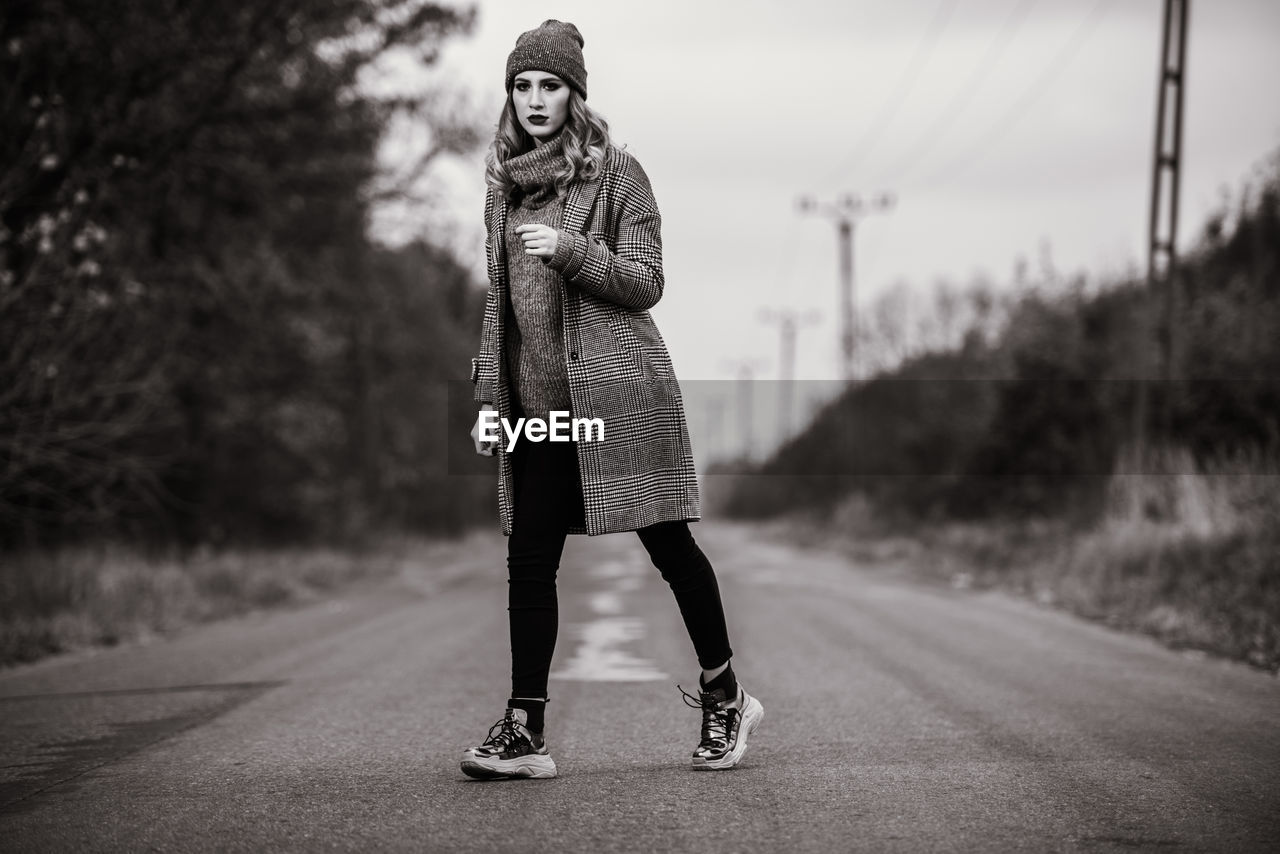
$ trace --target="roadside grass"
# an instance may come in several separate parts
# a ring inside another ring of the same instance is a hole
[[[1190,460],[1175,452],[1164,460],[1164,473],[1112,476],[1098,521],[1083,529],[1060,520],[945,523],[922,522],[908,528],[883,524],[861,496],[850,498],[825,522],[791,518],[779,530],[793,540],[840,548],[858,563],[961,589],[1003,589],[1123,630],[1144,632],[1175,648],[1197,649],[1243,661],[1280,674],[1280,466],[1273,460],[1235,458],[1196,471]]]
[[[150,557],[118,545],[3,556],[0,562],[0,667],[29,662],[61,652],[93,646],[108,646],[171,633],[190,625],[261,610],[305,604],[358,584],[385,579],[400,572],[409,553],[422,553],[425,543],[410,539],[389,539],[366,549],[296,548],[199,552],[185,557]]]

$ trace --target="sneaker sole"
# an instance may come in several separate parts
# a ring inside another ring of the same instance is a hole
[[[549,755],[532,755],[509,760],[479,758],[468,752],[461,763],[461,769],[466,775],[475,779],[488,780],[521,778],[532,779],[549,779],[557,776],[557,768]]]
[[[748,737],[757,727],[764,717],[763,707],[753,696],[747,695],[743,711],[738,738],[733,750],[719,760],[707,760],[696,756],[692,762],[692,769],[700,771],[714,771],[731,769],[740,762],[746,750]]]

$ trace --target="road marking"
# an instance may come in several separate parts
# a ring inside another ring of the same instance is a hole
[[[550,674],[551,679],[597,682],[667,681],[669,677],[652,662],[627,650],[625,646],[642,638],[646,632],[643,619],[624,615],[624,594],[639,589],[645,566],[617,561],[605,561],[590,567],[587,574],[605,588],[591,592],[587,600],[588,608],[596,617],[584,623],[570,626],[569,631],[577,642],[571,657],[563,668]]]
[[[645,634],[643,621],[638,618],[613,616],[600,618],[571,628],[578,641],[572,657],[563,670],[550,674],[553,679],[600,682],[666,681],[669,677],[648,660],[633,654],[621,647],[640,638]]]
[[[621,614],[623,609],[621,595],[613,591],[603,591],[592,594],[589,601],[589,607],[595,613],[605,615],[614,615]]]

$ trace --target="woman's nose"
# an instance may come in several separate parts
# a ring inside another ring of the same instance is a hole
[[[542,106],[542,99],[539,90],[535,89],[531,91],[528,104],[532,107]]]

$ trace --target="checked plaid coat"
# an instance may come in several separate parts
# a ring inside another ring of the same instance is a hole
[[[701,519],[698,486],[679,386],[666,348],[648,310],[660,300],[664,288],[659,213],[647,175],[632,155],[611,145],[597,179],[572,183],[565,199],[560,237],[573,239],[572,253],[560,276],[566,364],[574,417],[601,418],[606,440],[576,443],[585,509],[585,527],[576,524],[568,533],[593,535],[639,529],[662,521]],[[506,201],[491,187],[485,203],[486,253],[489,282],[479,356],[471,361],[475,401],[494,404],[500,417],[514,421],[503,346],[508,284],[504,234],[507,224]],[[512,466],[503,441],[499,446],[499,512],[503,534],[512,534],[514,499]]]

